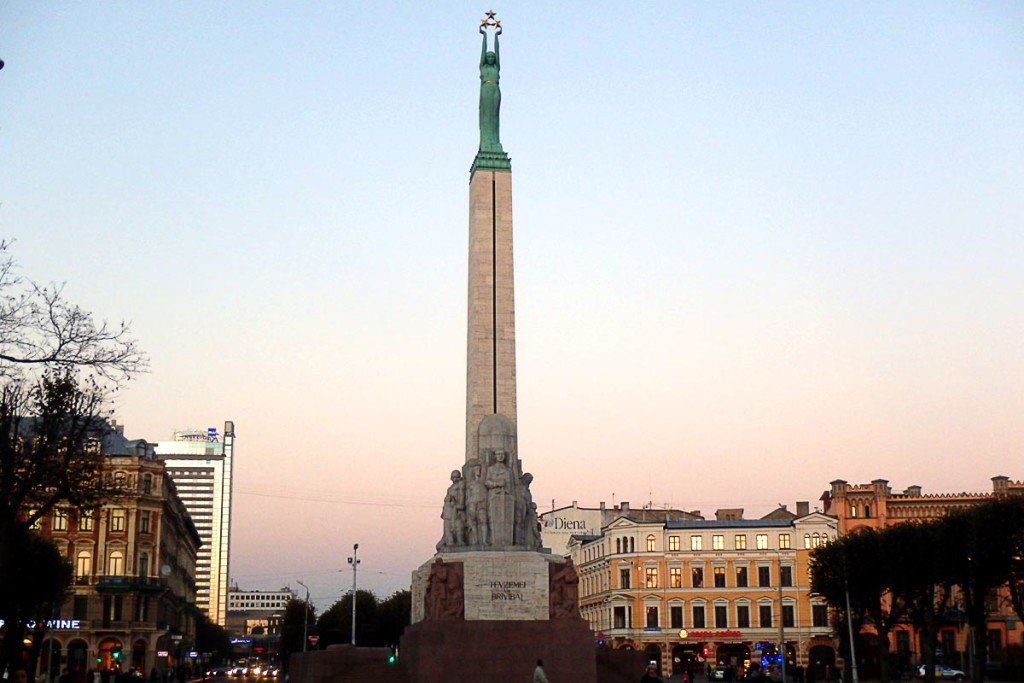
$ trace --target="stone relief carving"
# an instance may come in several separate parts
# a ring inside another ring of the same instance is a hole
[[[549,619],[555,619],[580,618],[578,603],[578,587],[579,579],[572,560],[567,560],[563,563],[552,563],[549,567]]]
[[[425,595],[425,618],[439,620],[464,619],[464,609],[463,563],[445,563],[441,558],[437,558],[432,566]]]

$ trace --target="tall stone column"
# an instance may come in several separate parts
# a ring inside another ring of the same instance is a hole
[[[479,457],[477,435],[481,420],[488,415],[500,413],[516,425],[516,382],[511,170],[487,168],[488,163],[478,158],[474,165],[470,181],[469,232],[466,454],[466,461]],[[507,156],[503,165],[508,167]]]

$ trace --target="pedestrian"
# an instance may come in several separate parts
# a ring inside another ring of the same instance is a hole
[[[645,673],[641,679],[640,683],[664,683],[662,679],[657,674],[657,668],[653,665],[647,665]]]
[[[18,665],[13,669],[13,674],[11,679],[11,683],[28,683],[29,678],[27,669],[24,666]]]
[[[533,683],[549,683],[543,668],[543,663],[542,659],[537,659],[536,666],[533,675]]]

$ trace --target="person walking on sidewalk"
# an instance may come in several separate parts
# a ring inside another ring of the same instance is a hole
[[[657,674],[657,668],[650,664],[646,669],[645,673],[641,679],[640,683],[664,683],[662,679]]]
[[[540,659],[538,659],[536,665],[533,675],[533,683],[549,683],[543,668],[543,661]]]

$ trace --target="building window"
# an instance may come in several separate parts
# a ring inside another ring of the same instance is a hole
[[[782,606],[782,617],[783,627],[790,628],[795,627],[795,621],[794,606],[788,604]]]
[[[616,606],[613,610],[614,628],[622,629],[627,627],[626,620],[626,606]]]
[[[616,553],[621,553],[622,551],[621,544],[621,540],[620,538],[616,538],[615,543],[616,541]]]
[[[646,606],[646,627],[649,628],[655,629],[659,627],[658,618],[658,606]]]
[[[811,548],[811,537],[809,533],[805,533],[804,536],[804,548],[807,549]]]
[[[702,550],[702,536],[698,535],[691,535],[691,551],[698,551]]]
[[[738,566],[736,569],[736,587],[748,587],[748,568],[745,566]]]
[[[780,584],[784,587],[789,587],[793,586],[793,574],[791,566],[780,566]]]
[[[656,537],[653,535],[648,535],[646,539],[646,548],[647,552],[654,552],[656,549]]]
[[[627,539],[629,543],[629,548],[630,546],[629,552],[631,553],[635,552],[635,538],[631,537]]]
[[[85,579],[91,575],[92,568],[91,566],[92,560],[90,552],[83,550],[78,553],[76,559],[76,578]]]
[[[645,570],[645,584],[647,588],[654,588],[658,587],[658,571],[656,567],[647,567]]]
[[[72,618],[78,620],[84,620],[88,619],[88,596],[84,595],[75,595],[73,601]]]
[[[768,534],[756,534],[756,549],[768,549]]]
[[[748,605],[737,605],[737,628],[750,628],[750,609]]]
[[[717,588],[722,588],[726,587],[725,567],[717,566],[713,568],[713,574],[714,586]]]
[[[143,475],[143,494],[149,494],[152,490],[152,482],[153,480],[152,475],[147,473]]]
[[[67,531],[68,527],[68,513],[66,509],[57,508],[54,512],[53,516],[52,531]]]
[[[143,622],[148,621],[149,605],[149,598],[145,596],[139,596],[136,601],[135,605],[136,609],[135,614],[135,620]]]
[[[791,549],[791,535],[787,533],[783,533],[779,535],[779,549]]]
[[[151,511],[142,511],[140,517],[140,533],[150,533],[151,522],[151,518],[152,514]]]
[[[865,503],[863,513],[864,511],[864,517],[871,517],[871,509],[870,505],[866,504]]]
[[[898,653],[902,653],[905,654],[910,652],[910,635],[909,631],[903,630],[896,630],[896,649]]]
[[[693,615],[693,622],[692,627],[695,629],[704,628],[706,627],[705,614],[705,607],[702,605],[694,605],[692,609]]]
[[[92,531],[94,527],[94,511],[82,511],[79,513],[78,528],[81,531]]]
[[[112,510],[111,509],[110,524],[110,532],[124,532],[126,525],[126,510],[122,508],[117,508]]]
[[[724,535],[712,535],[712,544],[713,550],[724,550]]]
[[[124,488],[126,483],[127,477],[126,473],[123,471],[118,471],[114,473],[114,477],[113,481],[115,486],[119,488]]]
[[[677,629],[681,629],[683,626],[683,607],[680,605],[675,605],[670,607],[670,628]]]
[[[857,511],[857,507],[855,504],[851,504],[850,507],[850,517],[855,518],[858,516]]]
[[[727,605],[714,605],[715,623],[715,628],[728,628],[728,619],[727,614],[728,610]]]
[[[112,550],[108,558],[107,575],[114,576],[122,576],[124,573],[124,554],[119,550]]]
[[[746,541],[746,534],[737,534],[734,538],[735,549],[740,550],[745,550],[747,546]]]
[[[631,585],[630,577],[631,573],[629,568],[620,569],[620,588],[625,589],[629,589]]]
[[[771,605],[759,605],[759,628],[768,628],[772,627],[772,609]]]
[[[812,548],[816,548],[823,544],[824,537],[815,532],[812,536]]]
[[[758,566],[758,587],[771,587],[770,574],[770,566]]]
[[[681,549],[680,544],[680,536],[669,536],[669,551],[678,551]]]
[[[682,571],[681,567],[670,567],[670,583],[672,588],[682,588]]]
[[[812,605],[812,623],[814,627],[823,628],[829,626],[829,622],[828,609],[827,605],[820,604]]]
[[[691,571],[692,587],[697,588],[703,586],[703,567],[693,567]]]
[[[149,575],[149,557],[148,553],[141,553],[139,557],[138,568],[138,576],[142,578],[147,578]]]

